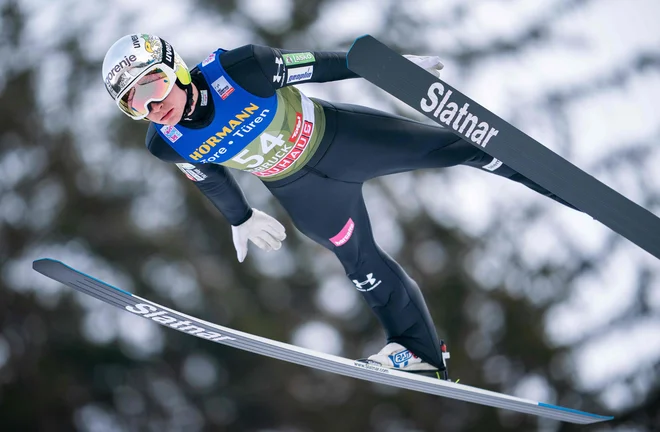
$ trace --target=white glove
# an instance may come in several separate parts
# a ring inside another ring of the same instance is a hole
[[[237,252],[237,257],[239,262],[243,262],[247,254],[248,248],[248,239],[260,248],[266,251],[277,250],[281,248],[282,241],[286,238],[285,229],[277,220],[263,212],[256,209],[252,209],[253,213],[251,217],[245,222],[238,226],[232,226],[233,243]]]
[[[439,57],[435,56],[424,56],[406,55],[402,55],[404,57],[418,66],[423,68],[436,77],[440,78],[440,70],[444,68],[444,66],[441,61]]]

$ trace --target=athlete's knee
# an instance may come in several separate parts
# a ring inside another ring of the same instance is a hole
[[[344,268],[347,275],[363,273],[363,268],[369,268],[368,264],[373,261],[372,257],[375,255],[375,251],[370,248],[356,241],[341,247],[335,247],[334,252]]]

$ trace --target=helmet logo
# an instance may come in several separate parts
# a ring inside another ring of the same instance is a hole
[[[121,72],[123,68],[126,68],[132,65],[132,63],[137,61],[137,58],[134,54],[129,56],[124,56],[124,59],[123,59],[111,69],[106,78],[106,83],[110,86],[112,80],[117,74]]]
[[[154,53],[154,49],[151,44],[151,39],[150,35],[144,34],[143,33],[142,37],[145,41],[145,50],[149,53],[151,54]]]
[[[168,64],[173,64],[173,51],[171,46],[169,43],[165,43],[165,60],[167,63]]]

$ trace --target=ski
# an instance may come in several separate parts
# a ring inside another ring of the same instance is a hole
[[[497,116],[440,79],[414,64],[371,36],[365,35],[355,41],[348,53],[347,60],[348,68],[463,139],[478,147],[494,158],[492,166],[503,163],[566,201],[639,246],[656,257],[660,259],[660,219],[653,214],[602,183]]]
[[[74,289],[111,305],[169,328],[210,341],[281,360],[325,371],[368,381],[416,391],[553,419],[572,423],[587,424],[611,420],[612,417],[598,415],[576,410],[510,396],[465,385],[375,366],[362,362],[319,352],[272,340],[208,322],[182,313],[137,296],[72,268],[57,260],[46,258],[33,261],[34,270]]]

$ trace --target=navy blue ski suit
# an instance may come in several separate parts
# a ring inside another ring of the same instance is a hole
[[[375,242],[362,193],[363,182],[376,177],[423,168],[441,168],[464,164],[516,181],[567,206],[567,203],[508,167],[499,163],[478,148],[464,141],[445,129],[362,106],[334,103],[313,99],[323,109],[325,124],[321,140],[305,166],[286,177],[264,183],[289,214],[297,229],[335,254],[341,262],[351,283],[362,295],[385,329],[388,342],[398,342],[435,367],[443,368],[443,362],[435,327],[418,286],[393,259],[386,254]],[[255,45],[249,45],[222,53],[218,59],[226,72],[238,86],[259,97],[268,97],[287,85],[285,80],[276,80],[283,55],[295,52]],[[222,213],[232,225],[239,225],[251,217],[251,208],[226,167],[212,163],[194,164],[198,174],[192,176],[196,185]],[[313,74],[303,82],[325,82],[357,77],[346,66],[346,52],[313,52]],[[149,150],[162,160],[177,163],[186,162],[156,130],[153,124],[149,128],[146,142]],[[187,128],[203,127],[215,113],[207,97],[204,105],[198,101],[192,118],[181,121]],[[201,90],[213,91],[197,68],[192,71],[194,84]]]

